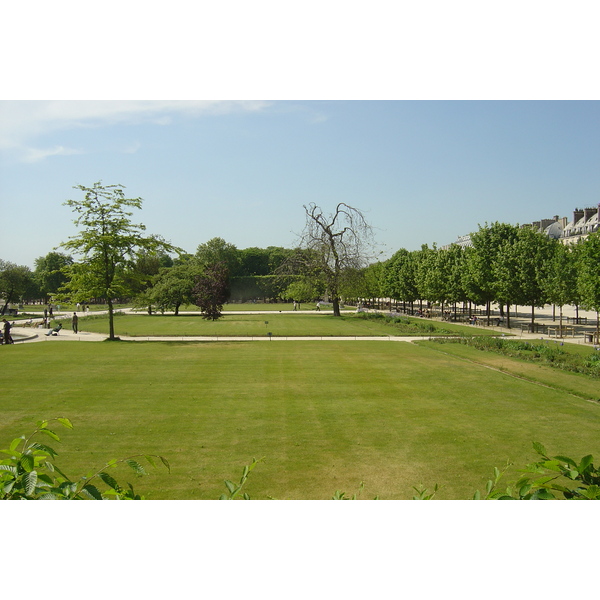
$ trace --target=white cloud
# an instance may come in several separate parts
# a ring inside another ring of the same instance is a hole
[[[82,151],[61,146],[54,146],[56,147],[46,149],[28,148],[23,149],[22,154],[22,161],[31,163],[39,161],[51,156],[82,154]]]
[[[260,111],[267,107],[270,103],[257,101],[143,101],[4,101],[0,102],[0,150],[20,151],[25,160],[39,160],[50,155],[75,153],[59,146],[51,150],[31,150],[29,146],[35,146],[35,139],[56,131],[82,127],[98,127],[117,123],[128,124],[135,124],[147,122],[164,126],[168,125],[176,114],[192,117],[207,115],[225,114],[233,112]]]

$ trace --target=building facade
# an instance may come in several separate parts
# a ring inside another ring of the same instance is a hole
[[[573,212],[573,217],[571,221],[566,217],[555,216],[551,219],[546,219],[522,225],[520,227],[531,227],[553,239],[557,239],[564,244],[573,244],[593,233],[600,230],[600,202],[597,207],[580,209],[576,208]],[[441,247],[441,249],[447,249],[452,245],[457,245],[463,247],[467,247],[472,246],[471,234],[460,236],[453,244],[449,244]]]

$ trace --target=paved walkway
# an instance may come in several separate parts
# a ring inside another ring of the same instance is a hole
[[[430,339],[429,336],[349,336],[345,337],[321,336],[289,337],[272,337],[262,336],[258,337],[204,336],[119,336],[121,340],[130,341],[208,342],[255,341],[271,342],[290,341],[376,341],[411,342]],[[582,344],[593,347],[584,337],[584,332],[594,332],[596,325],[596,312],[579,310],[579,316],[588,318],[587,325],[573,325],[567,322],[567,316],[570,323],[575,314],[575,307],[563,307],[563,326],[570,326],[572,334],[561,338],[553,337],[546,334],[521,332],[521,324],[530,322],[530,307],[518,307],[516,315],[511,310],[511,330],[504,327],[488,327],[499,335],[510,335],[522,339],[545,339],[565,343]],[[51,330],[32,327],[13,327],[12,332],[21,338],[17,342],[96,341],[104,341],[108,335],[81,331],[76,334],[71,330],[70,320],[72,312],[55,314],[55,318],[66,321],[65,326],[56,337],[44,335]],[[558,308],[553,316],[552,305],[536,310],[536,322],[544,325],[559,326]],[[226,314],[299,314],[295,311],[226,311]],[[326,314],[331,311],[317,311],[301,310],[301,314]],[[106,311],[90,311],[90,315],[106,314]],[[126,308],[126,312],[142,312]],[[43,319],[32,319],[35,324]],[[200,314],[198,311],[183,314]],[[473,326],[474,330],[480,329],[480,326]],[[343,312],[354,313],[354,309]]]

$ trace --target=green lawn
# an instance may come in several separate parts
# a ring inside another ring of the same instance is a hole
[[[253,314],[233,315],[225,313],[222,318],[216,321],[207,321],[199,315],[182,314],[176,317],[171,315],[116,315],[115,326],[116,335],[141,336],[266,336],[270,331],[274,337],[317,336],[383,336],[410,335],[425,336],[435,334],[451,333],[457,335],[462,334],[493,335],[496,331],[417,319],[408,319],[413,325],[405,327],[397,327],[385,324],[382,320],[367,320],[353,314],[334,317],[330,314],[312,314],[308,313],[259,315]],[[108,319],[96,317],[87,318],[83,317],[79,320],[79,330],[108,334]]]
[[[336,489],[352,493],[365,481],[364,497],[410,498],[413,485],[443,485],[439,498],[468,498],[476,488],[482,489],[494,466],[501,467],[509,460],[519,467],[534,459],[531,441],[541,441],[551,453],[580,457],[586,454],[600,455],[600,404],[505,374],[425,346],[383,341],[346,342],[216,343],[82,343],[65,341],[3,347],[3,393],[0,399],[0,447],[6,447],[12,438],[32,430],[35,419],[68,416],[76,429],[60,431],[61,445],[44,438],[60,452],[59,465],[78,476],[110,459],[140,452],[162,454],[172,463],[170,476],[161,468],[137,482],[136,487],[149,498],[215,499],[225,490],[223,479],[236,479],[253,457],[266,457],[250,476],[247,491],[254,498],[329,498]],[[537,366],[537,378],[552,384],[557,373]],[[589,382],[571,373],[571,387],[585,389]]]

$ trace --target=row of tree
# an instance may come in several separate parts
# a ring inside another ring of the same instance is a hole
[[[565,245],[527,226],[521,227],[500,223],[480,227],[471,237],[472,247],[451,246],[443,249],[431,248],[425,245],[418,251],[399,250],[387,261],[370,265],[365,271],[355,294],[367,298],[382,297],[412,304],[426,301],[445,306],[458,303],[469,303],[486,306],[488,317],[493,303],[507,309],[505,314],[510,327],[510,305],[531,306],[532,324],[535,318],[535,308],[550,304],[560,307],[562,324],[562,306],[567,305],[580,306],[589,310],[600,311],[600,233],[595,233],[575,245]]]
[[[533,323],[535,307],[550,303],[560,306],[571,304],[600,311],[600,233],[593,234],[577,245],[567,247],[530,228],[498,223],[487,225],[472,235],[472,247],[429,248],[426,244],[418,251],[399,250],[386,262],[372,262],[372,230],[361,211],[341,202],[330,215],[314,204],[305,206],[306,224],[296,249],[276,247],[239,249],[219,237],[199,245],[195,254],[188,254],[157,236],[145,236],[144,225],[131,223],[132,208],[141,209],[142,198],[126,198],[122,186],[96,183],[92,187],[76,186],[85,197],[65,202],[75,213],[79,233],[60,246],[76,255],[53,252],[36,260],[35,271],[0,260],[0,289],[6,305],[19,299],[48,297],[86,303],[100,298],[109,306],[110,334],[113,338],[113,304],[116,299],[133,300],[151,310],[178,310],[182,304],[197,304],[208,318],[218,318],[221,305],[227,299],[280,298],[307,301],[327,296],[332,302],[335,315],[339,315],[341,298],[389,298],[412,305],[418,301],[444,305],[462,303],[487,306],[488,318],[492,302],[508,309],[514,305],[531,305]],[[505,313],[510,326],[510,310]]]

